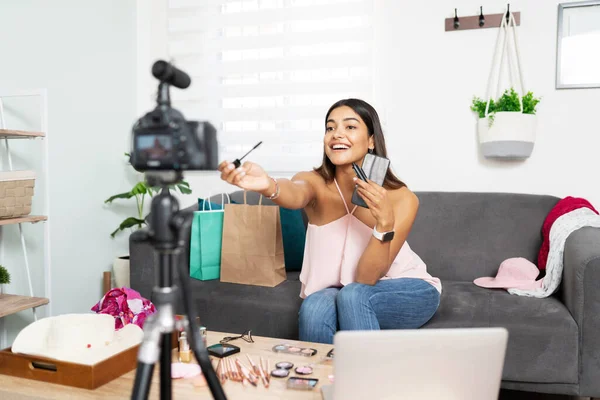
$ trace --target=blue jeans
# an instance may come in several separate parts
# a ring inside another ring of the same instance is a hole
[[[375,285],[352,283],[342,288],[327,288],[314,293],[304,299],[299,312],[299,339],[305,341],[332,344],[334,334],[339,330],[417,329],[430,320],[437,310],[440,303],[440,294],[435,287],[421,279],[413,278],[397,278],[378,281]]]

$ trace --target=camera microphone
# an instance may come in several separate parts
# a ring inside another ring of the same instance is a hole
[[[152,71],[153,76],[159,80],[181,89],[184,89],[190,86],[191,82],[189,75],[163,60],[158,60],[153,64]]]

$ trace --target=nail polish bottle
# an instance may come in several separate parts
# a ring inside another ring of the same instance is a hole
[[[186,331],[182,331],[180,335],[179,340],[179,361],[185,363],[189,363],[191,360],[191,352],[188,340]]]

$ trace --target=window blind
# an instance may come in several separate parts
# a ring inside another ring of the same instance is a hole
[[[220,159],[232,160],[241,156],[259,141],[264,142],[249,158],[270,171],[293,172],[310,169],[321,162],[326,110],[337,100],[348,97],[371,98],[373,89],[372,80],[373,0],[169,0],[167,12],[168,31],[167,43],[169,59],[192,76],[192,85],[186,90],[172,89],[173,104],[189,119],[211,121],[219,131]]]

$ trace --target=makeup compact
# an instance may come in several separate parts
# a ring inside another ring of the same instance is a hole
[[[276,365],[276,368],[280,369],[284,369],[288,370],[292,368],[293,368],[294,364],[290,362],[284,361],[280,362],[279,361]]]
[[[314,378],[291,377],[287,380],[287,389],[307,390],[311,390],[315,388],[318,382],[318,379]]]
[[[224,344],[218,343],[207,347],[208,353],[213,356],[220,358],[223,358],[240,352],[240,348],[234,345],[228,344]]]
[[[309,366],[300,366],[302,367],[297,367],[295,370],[296,373],[300,375],[309,375],[313,373],[313,368]]]
[[[279,344],[272,348],[273,351],[279,353],[294,354],[302,356],[310,357],[317,354],[317,350],[312,348],[304,348],[287,344]]]
[[[288,369],[278,368],[271,371],[271,376],[278,378],[284,378],[289,376],[289,371]]]

